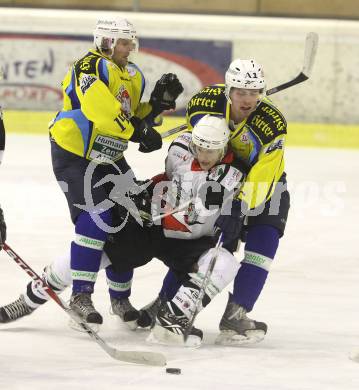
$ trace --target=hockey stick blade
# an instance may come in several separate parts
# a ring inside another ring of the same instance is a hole
[[[314,32],[311,32],[307,34],[306,41],[303,66],[302,73],[308,77],[310,76],[314,63],[317,51],[319,37],[318,39],[318,34]]]
[[[291,87],[307,80],[311,73],[314,63],[316,55],[318,44],[318,34],[314,32],[307,33],[304,54],[303,67],[301,72],[293,79],[276,87],[270,89],[266,91],[266,95],[268,96],[283,90]]]
[[[8,245],[4,243],[3,248],[10,258],[12,258],[35,282],[40,283],[46,293],[87,333],[108,355],[117,360],[130,363],[157,366],[166,366],[166,359],[164,355],[160,353],[143,351],[122,351],[110,346],[85,322],[65,303],[29,265]]]
[[[139,351],[124,351],[112,348],[113,352],[111,355],[113,358],[121,361],[130,363],[147,365],[152,366],[166,366],[166,359],[164,355],[160,353],[153,352]]]

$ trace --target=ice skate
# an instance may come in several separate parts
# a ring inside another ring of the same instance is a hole
[[[137,322],[138,326],[142,328],[152,327],[154,325],[156,317],[162,303],[163,303],[160,297],[158,295],[158,297],[140,310],[140,314],[139,318]]]
[[[135,330],[137,327],[137,321],[140,316],[140,312],[133,307],[128,298],[117,299],[111,297],[111,314],[119,316],[124,323],[132,330]]]
[[[199,329],[193,327],[190,332],[186,341],[184,341],[184,334],[188,325],[189,320],[183,313],[181,314],[179,309],[175,305],[170,302],[168,302],[161,307],[156,317],[155,324],[151,331],[151,332],[147,339],[148,342],[160,344],[190,347],[200,347],[203,337],[203,332]]]
[[[226,308],[219,325],[220,332],[215,341],[216,344],[224,345],[237,346],[252,344],[257,343],[263,340],[267,331],[267,325],[262,322],[258,322],[247,317],[245,308],[231,301],[232,294],[229,294],[229,299]]]
[[[9,323],[28,315],[32,313],[35,309],[31,308],[26,302],[24,298],[24,295],[21,294],[19,298],[15,301],[9,304],[2,307],[0,307],[0,323]]]
[[[69,307],[77,314],[78,314],[81,319],[89,324],[103,324],[103,319],[99,312],[94,308],[91,298],[91,294],[87,293],[76,293],[71,296]]]

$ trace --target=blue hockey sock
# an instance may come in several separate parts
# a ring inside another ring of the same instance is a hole
[[[241,263],[241,266],[234,281],[233,292],[233,301],[245,307],[248,312],[251,311],[261,292],[266,280],[272,260],[273,260],[278,247],[280,234],[277,229],[269,225],[256,225],[249,227],[245,247],[245,256]]]
[[[169,269],[163,281],[163,284],[159,294],[161,300],[165,300],[170,301],[175,295],[179,288],[180,288],[181,284],[178,280],[175,274]]]
[[[133,270],[127,272],[117,273],[114,270],[112,266],[106,267],[106,271],[107,283],[109,287],[109,293],[112,298],[120,299],[124,298],[128,298],[131,294],[131,288],[133,276]]]
[[[75,239],[71,244],[71,273],[73,281],[73,293],[85,292],[92,293],[94,289],[94,285],[96,281],[97,275],[100,265],[103,248],[107,235],[107,233],[97,226],[88,212],[82,212],[77,219],[75,229],[76,234]],[[112,219],[110,210],[108,210],[99,215],[106,224],[110,225]]]

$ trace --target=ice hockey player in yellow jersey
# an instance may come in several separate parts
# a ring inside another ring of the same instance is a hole
[[[264,337],[259,337],[256,331],[258,323],[246,316],[251,311],[261,292],[277,250],[280,238],[284,233],[289,207],[289,194],[286,187],[286,175],[284,171],[284,148],[287,126],[285,118],[279,110],[265,95],[266,86],[262,66],[253,59],[236,59],[230,65],[225,75],[225,83],[205,87],[191,98],[187,106],[187,123],[192,129],[202,117],[208,114],[225,119],[230,129],[230,146],[239,161],[247,165],[247,178],[237,198],[232,202],[230,215],[220,215],[215,225],[222,230],[224,237],[224,248],[235,252],[239,238],[246,242],[244,258],[234,281],[233,292],[229,294],[229,300],[219,326],[221,332],[215,342],[226,345],[235,345],[246,344],[260,341]],[[166,276],[159,296],[160,300],[171,299],[178,283],[174,275],[170,271]],[[150,304],[146,310],[153,311]]]
[[[139,151],[147,154],[162,147],[161,135],[153,128],[156,117],[164,111],[174,109],[176,100],[183,88],[176,75],[171,73],[165,74],[157,82],[151,94],[149,102],[140,102],[145,86],[145,79],[139,68],[129,60],[130,53],[139,47],[134,26],[125,19],[114,17],[98,19],[94,32],[94,48],[74,63],[67,73],[62,83],[63,93],[63,107],[50,124],[51,153],[54,173],[67,199],[72,221],[75,225],[75,237],[71,244],[71,268],[73,283],[73,292],[69,306],[90,323],[102,324],[102,317],[93,306],[91,297],[99,268],[103,247],[108,233],[95,222],[95,215],[107,226],[111,226],[112,218],[111,210],[103,206],[116,187],[106,179],[122,173],[135,184],[135,178],[123,155],[129,141],[139,143]],[[131,277],[127,275],[117,276],[110,267],[106,270],[113,312],[118,314],[123,312],[123,306],[136,317],[137,313],[130,305],[123,287]],[[91,170],[90,185],[86,184],[85,175]],[[92,206],[88,206],[87,194],[89,185]]]

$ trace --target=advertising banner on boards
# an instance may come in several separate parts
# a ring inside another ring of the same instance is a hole
[[[61,82],[71,64],[85,54],[93,46],[91,36],[48,35],[40,34],[12,34],[0,33],[0,70],[2,76],[0,82],[0,100],[4,108],[9,109],[42,110],[61,110],[62,100]],[[131,60],[139,66],[146,79],[146,87],[143,100],[147,100],[156,82],[163,73],[176,73],[184,86],[184,92],[179,99],[177,105],[179,114],[183,114],[183,110],[190,97],[204,86],[224,82],[224,74],[232,57],[232,43],[228,41],[160,39],[142,38],[140,42],[139,52],[134,54]]]

